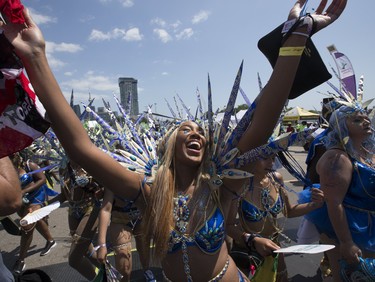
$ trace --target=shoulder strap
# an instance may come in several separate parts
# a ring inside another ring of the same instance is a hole
[[[25,169],[26,167],[26,172],[30,172],[31,171],[30,164],[29,165],[30,160],[29,159],[26,161],[26,165]]]

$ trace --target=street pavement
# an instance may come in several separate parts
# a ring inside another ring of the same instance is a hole
[[[50,230],[58,245],[46,256],[40,256],[40,251],[45,247],[45,239],[35,230],[33,241],[26,260],[26,269],[37,268],[44,270],[51,277],[54,282],[75,282],[88,281],[68,265],[68,258],[71,241],[69,234],[67,215],[68,206],[65,202],[60,208],[52,213],[49,220]],[[320,259],[322,258],[322,254],[287,254],[286,259],[289,277],[289,281],[296,282],[302,281],[311,282],[317,282],[322,280],[318,271]],[[5,263],[8,268],[12,269],[18,255],[19,249],[20,237],[11,235],[6,232],[0,224],[0,248]],[[283,246],[294,245],[297,240],[297,231],[301,218],[286,219],[283,233],[287,235],[291,240],[291,244],[286,244],[284,240],[281,242]],[[286,185],[293,191],[298,192],[302,190],[302,185],[283,168],[279,170],[283,176]],[[133,251],[133,269],[131,281],[144,281],[137,253],[135,249]],[[290,147],[292,155],[305,170],[305,163],[306,153],[302,147],[298,146]],[[157,275],[158,279],[161,278],[160,269],[156,266],[151,267]],[[296,201],[296,195],[290,191],[290,197],[292,201]],[[15,214],[10,217],[17,221],[19,217]]]

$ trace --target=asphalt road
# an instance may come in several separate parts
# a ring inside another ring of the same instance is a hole
[[[37,268],[41,269],[48,273],[54,282],[77,282],[86,281],[82,276],[68,265],[68,257],[71,240],[70,240],[67,216],[68,205],[64,204],[50,215],[50,230],[58,245],[47,255],[41,258],[40,253],[46,242],[38,232],[34,232],[34,238],[26,260],[26,269]],[[297,282],[301,281],[314,282],[322,281],[318,272],[319,264],[322,254],[311,255],[289,254],[286,257],[289,277],[289,281]],[[19,250],[19,243],[20,237],[11,235],[6,232],[0,224],[0,247],[6,266],[11,269],[17,258]],[[298,228],[301,218],[287,219],[284,228],[284,233],[292,240],[289,245],[296,245],[296,237]],[[295,192],[301,191],[302,185],[284,169],[281,169],[286,185]],[[136,250],[133,251],[133,264],[132,281],[144,281],[139,262]],[[305,168],[304,162],[306,157],[306,153],[302,147],[290,147],[290,152],[302,167]],[[155,266],[154,270],[160,278],[160,270]],[[296,200],[295,194],[291,191],[290,196],[292,200]],[[18,216],[12,214],[11,218],[17,220]]]

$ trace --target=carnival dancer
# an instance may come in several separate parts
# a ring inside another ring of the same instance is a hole
[[[132,238],[134,234],[136,245],[146,281],[156,281],[153,273],[149,268],[150,261],[149,256],[150,248],[145,245],[144,238],[140,228],[141,214],[137,207],[132,203],[113,194],[109,189],[105,189],[103,201],[99,216],[98,241],[97,259],[100,263],[104,264],[107,258],[108,250],[113,250],[115,255],[115,267],[123,276],[122,281],[130,281],[132,269]]]
[[[322,108],[319,120],[320,127],[309,138],[311,139],[308,146],[308,151],[305,162],[306,164],[306,181],[304,189],[309,189],[313,184],[320,187],[320,177],[316,170],[316,166],[319,160],[326,150],[324,143],[324,139],[329,131],[329,120],[333,111],[343,105],[339,101],[344,101],[338,97],[333,96],[329,98],[324,98],[322,102]],[[313,223],[304,217],[301,221],[297,234],[297,244],[310,244],[319,241],[320,237],[319,233]],[[325,251],[319,267],[323,279],[332,276],[327,254]]]
[[[334,0],[325,11],[327,1],[323,1],[311,16],[299,17],[305,1],[297,1],[291,10],[288,19],[296,22],[282,43],[277,61],[270,79],[258,99],[255,110],[251,109],[251,125],[249,116],[233,135],[229,136],[232,142],[229,147],[222,147],[225,133],[229,121],[227,117],[218,129],[217,135],[213,139],[213,126],[209,127],[207,136],[203,127],[192,120],[180,123],[173,127],[158,145],[160,159],[146,164],[145,169],[158,165],[151,186],[150,177],[130,166],[125,168],[110,156],[93,145],[79,120],[75,115],[64,97],[49,67],[45,54],[45,40],[26,10],[24,14],[27,24],[0,24],[5,35],[13,45],[17,54],[22,60],[36,93],[46,109],[55,132],[70,158],[77,162],[105,187],[112,190],[115,194],[135,202],[141,211],[147,240],[154,242],[153,256],[161,261],[166,281],[243,281],[247,279],[236,267],[229,255],[225,242],[225,224],[233,194],[227,190],[242,191],[244,186],[249,184],[249,175],[245,166],[243,172],[238,169],[236,160],[244,153],[265,143],[271,134],[292,88],[294,80],[308,37],[331,24],[340,16],[346,5],[346,0]],[[232,96],[227,108],[229,117],[233,110],[234,96]],[[240,80],[240,71],[232,92],[237,94]],[[234,164],[225,165],[227,156]]]
[[[363,260],[367,258],[375,259],[375,227],[373,223],[375,219],[375,186],[373,180],[375,176],[374,131],[365,109],[358,102],[346,103],[332,113],[329,123],[330,130],[325,139],[326,151],[317,164],[317,171],[320,177],[321,188],[324,192],[327,204],[306,216],[315,224],[321,234],[321,242],[335,244],[337,248],[327,251],[334,281],[375,281],[375,269],[373,261]],[[342,268],[346,263],[352,267],[340,269],[340,260]],[[352,266],[357,264],[358,268]],[[340,277],[340,271],[343,276]]]
[[[283,254],[272,255],[272,248],[256,247],[249,242],[267,238],[271,240],[270,245],[274,244],[273,247],[281,245],[279,241],[283,234],[283,226],[278,218],[281,213],[287,218],[297,217],[305,214],[323,205],[324,199],[322,191],[316,188],[312,189],[311,203],[293,204],[290,200],[281,174],[274,170],[275,160],[275,155],[258,160],[252,163],[250,171],[254,175],[249,186],[238,199],[238,201],[233,201],[231,209],[232,216],[228,222],[228,235],[234,239],[234,246],[233,250],[244,250],[249,252],[253,263],[252,270],[247,265],[246,274],[252,276],[251,281],[288,281],[288,276]],[[258,254],[258,257],[251,257]]]
[[[69,205],[68,214],[68,221],[72,242],[69,254],[69,265],[76,270],[87,279],[92,280],[96,274],[96,268],[101,266],[96,259],[96,253],[93,244],[94,236],[97,230],[99,212],[104,192],[103,187],[96,182],[87,172],[73,161],[68,161],[65,167],[60,167],[59,172],[59,177],[62,181],[61,184],[61,193],[57,196],[41,204],[41,208],[58,201],[61,203],[67,201]]]
[[[21,183],[23,198],[23,204],[21,208],[18,212],[19,216],[22,217],[46,201],[47,201],[49,196],[57,195],[58,193],[50,189],[46,184],[46,179],[44,174],[40,169],[40,167],[33,162],[23,159],[20,153],[15,153],[10,157],[19,175]],[[47,240],[45,247],[44,247],[39,255],[44,256],[48,254],[52,248],[56,247],[56,243],[51,234],[48,225],[48,218],[46,217],[39,220],[35,223],[21,227],[21,237],[19,258],[16,262],[13,269],[15,273],[19,274],[26,268],[25,259],[33,238],[34,229],[36,228],[41,235]]]

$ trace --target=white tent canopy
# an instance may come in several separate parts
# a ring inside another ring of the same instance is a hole
[[[236,121],[236,117],[238,122],[240,119],[241,121],[241,119],[247,111],[248,110],[241,110],[235,115],[237,116],[231,116],[231,122],[234,124],[238,123]],[[215,118],[216,123],[217,122],[221,122],[222,121],[224,117],[224,113],[218,113]]]
[[[302,108],[297,106],[298,107],[293,108],[284,114],[283,121],[290,121],[309,120],[315,120],[319,118],[319,114],[311,112]]]

